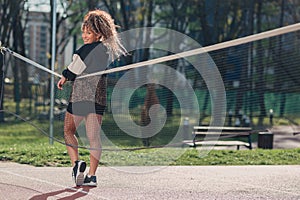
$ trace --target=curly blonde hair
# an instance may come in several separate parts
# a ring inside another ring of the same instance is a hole
[[[95,10],[89,11],[84,17],[82,25],[81,30],[87,29],[92,31],[96,34],[100,34],[101,35],[100,39],[107,48],[108,48],[111,59],[114,60],[116,56],[117,58],[123,55],[127,55],[128,54],[126,50],[123,45],[122,45],[118,34],[116,30],[116,28],[120,26],[115,25],[114,21],[111,16],[111,15],[106,12],[102,10],[97,9]]]

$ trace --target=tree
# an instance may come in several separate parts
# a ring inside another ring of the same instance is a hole
[[[183,0],[185,1],[180,0],[170,1],[164,0],[160,0],[156,2],[157,9],[155,13],[155,19],[157,23],[169,29],[177,31],[181,33],[187,33],[188,28],[189,24],[189,17],[187,14],[191,8],[194,2],[187,0]],[[173,116],[173,105],[175,97],[172,91],[171,91],[165,87],[165,92],[167,100],[166,105],[166,112],[167,116]],[[183,41],[179,41],[174,38],[173,32],[170,32],[169,38],[168,49],[173,50],[173,52],[167,52],[167,56],[172,54],[180,51],[180,43]],[[175,69],[178,67],[179,60],[177,59],[175,60],[169,61],[165,64]]]
[[[1,1],[0,13],[1,23],[0,30],[0,34],[2,45],[6,45],[9,44],[10,34],[11,30],[11,26],[8,25],[10,25],[11,15],[9,8],[10,2],[8,1],[2,1],[4,0]],[[5,73],[4,68],[4,60],[5,58],[3,54],[1,52],[0,57],[1,66],[0,71],[0,88],[1,92],[0,97],[0,110],[3,110],[4,96],[4,78]],[[0,122],[4,122],[4,113],[2,112],[0,112]]]
[[[266,115],[266,111],[265,107],[264,98],[265,85],[264,76],[264,70],[263,55],[264,57],[263,50],[262,41],[260,40],[258,41],[257,42],[257,48],[258,52],[257,57],[258,60],[256,68],[257,68],[257,75],[256,90],[258,94],[258,101],[260,109],[259,122],[259,124],[262,124],[263,120],[263,119]],[[257,3],[257,30],[258,32],[262,32],[262,6],[263,2],[258,0]]]
[[[251,8],[251,1],[238,1],[234,0],[228,1],[212,0],[196,0],[190,9],[189,16],[189,29],[190,35],[196,39],[201,45],[206,46],[231,40],[248,35],[250,34],[248,29],[249,15],[250,17],[249,11]],[[214,61],[222,76],[227,89],[232,89],[233,81],[239,81],[240,85],[237,91],[235,108],[231,108],[235,110],[235,115],[237,115],[242,108],[243,104],[244,94],[247,88],[246,76],[247,66],[247,46],[238,46],[240,47],[235,47],[223,49],[211,52],[209,54]],[[210,95],[207,89],[204,98],[204,102],[202,108],[203,115],[205,118],[205,112],[207,111]],[[200,81],[200,76],[195,76],[194,84]]]
[[[21,1],[17,2],[16,2],[12,4],[11,5],[11,9],[13,12],[12,18],[13,34],[13,49],[23,55],[25,55],[24,32],[25,29],[22,24],[22,20],[24,8],[24,1],[19,0]],[[22,97],[28,97],[28,91],[29,86],[28,79],[28,71],[26,67],[24,62],[22,62],[18,59],[16,59],[13,65],[12,64],[14,75],[14,99],[16,103],[16,114],[19,114],[20,111],[19,104],[21,100],[21,96],[20,91],[24,92],[23,93]],[[21,74],[18,73],[21,72]],[[22,88],[19,87],[21,86]]]
[[[20,54],[25,55],[24,33],[26,21],[26,13],[29,11],[25,9],[25,5],[26,1],[17,0],[19,1],[1,1],[1,6],[2,10],[0,17],[2,22],[0,31],[1,35],[1,40],[3,43],[3,45],[9,46],[11,37],[12,35],[13,43],[13,50],[20,52]],[[27,98],[28,94],[28,73],[26,67],[24,67],[24,63],[16,59],[13,65],[14,79],[14,99],[16,103],[16,112],[18,115],[20,111],[19,108],[19,104],[21,100],[22,96]],[[1,70],[1,88],[5,88],[2,84],[4,84],[4,72]],[[0,104],[1,110],[3,107],[3,99],[1,99]],[[0,116],[0,121],[3,121],[3,115]],[[4,98],[4,94],[2,92],[1,98]],[[22,83],[21,86],[23,88],[20,88],[20,82]],[[3,59],[2,55],[0,59]]]

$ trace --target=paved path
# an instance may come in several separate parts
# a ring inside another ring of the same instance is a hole
[[[105,199],[114,200],[133,200],[137,199],[146,200],[173,200],[180,199],[184,200],[219,199],[229,200],[240,199],[266,199],[275,200],[279,199],[300,200],[300,166],[181,166],[159,167],[121,167],[116,169],[108,167],[100,167],[97,173],[98,179],[98,187],[94,188],[88,187],[73,187],[73,183],[70,176],[71,172],[69,167],[35,167],[6,162],[0,162],[0,200],[33,199],[41,200],[46,199]]]
[[[273,127],[271,130],[274,134],[274,141],[273,145],[275,149],[283,149],[300,148],[300,134],[296,135],[293,135],[294,132],[298,132],[300,131],[300,127],[298,126],[275,126],[277,127]]]

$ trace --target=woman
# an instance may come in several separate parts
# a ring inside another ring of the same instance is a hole
[[[56,86],[61,90],[63,85],[68,81],[73,81],[72,89],[65,117],[64,126],[64,136],[66,147],[72,163],[73,169],[72,175],[77,186],[84,185],[93,186],[97,186],[96,173],[101,155],[101,147],[100,132],[103,114],[106,107],[106,93],[107,81],[105,75],[100,76],[93,76],[85,78],[79,78],[79,75],[83,75],[105,70],[109,62],[122,55],[127,55],[126,51],[120,42],[113,19],[108,13],[98,9],[88,12],[84,17],[82,27],[82,37],[84,45],[74,52],[72,63],[62,72],[62,76]],[[87,176],[83,175],[86,168],[86,162],[79,160],[78,145],[78,141],[75,135],[76,129],[83,120],[85,120],[86,132],[90,145],[90,166]]]

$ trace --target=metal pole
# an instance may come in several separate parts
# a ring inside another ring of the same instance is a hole
[[[52,42],[51,63],[51,71],[54,71],[55,67],[56,56],[56,42],[55,44],[56,38],[56,0],[52,0],[53,5],[52,10]],[[54,76],[52,73],[51,77],[50,100],[50,126],[49,130],[50,134],[50,140],[49,142],[52,146],[53,142],[53,133],[54,115]]]

